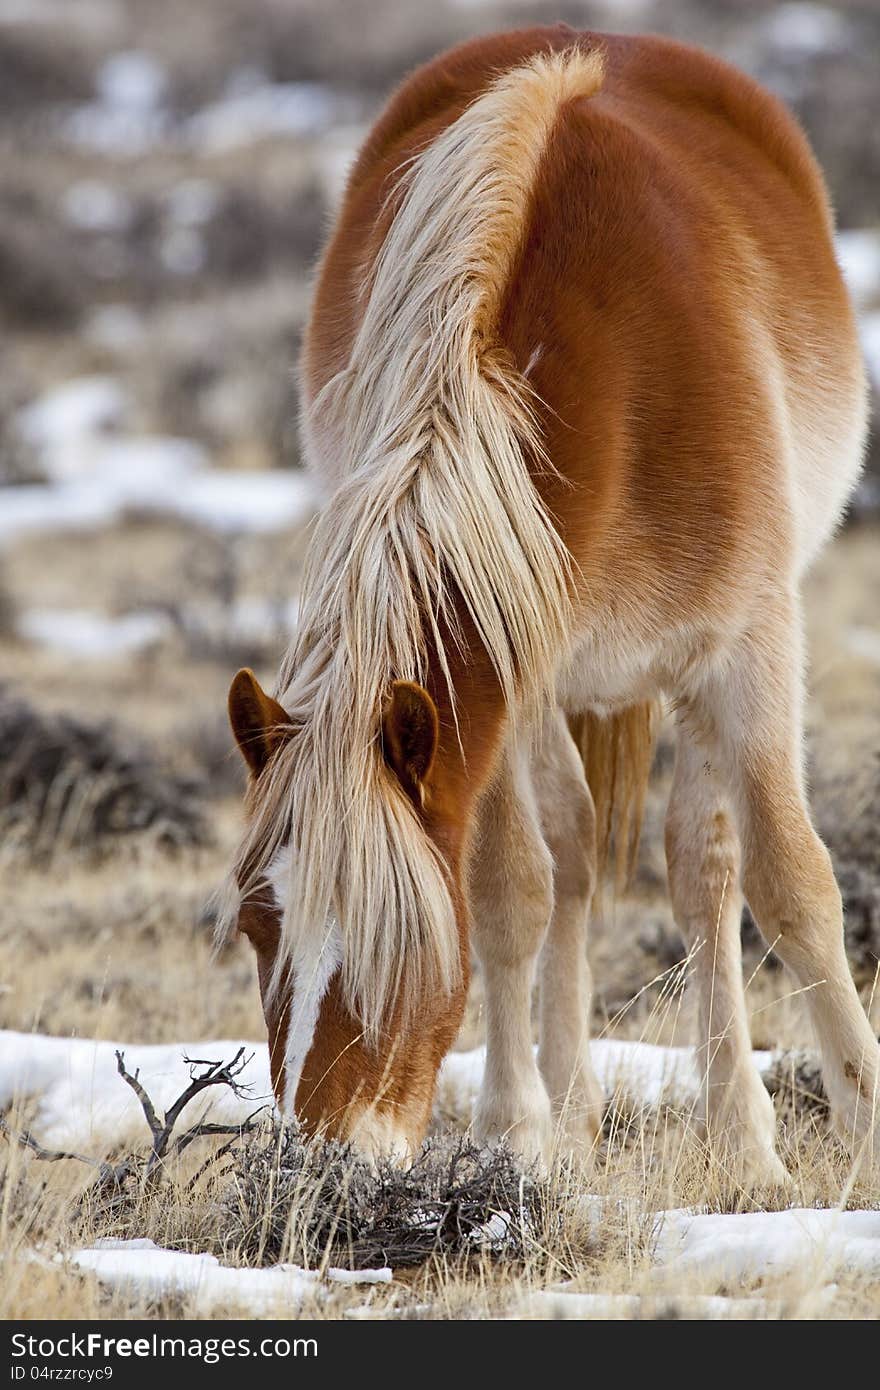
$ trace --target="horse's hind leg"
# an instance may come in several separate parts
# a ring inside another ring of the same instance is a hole
[[[699,1112],[713,1156],[724,1175],[736,1182],[744,1180],[761,1184],[783,1182],[786,1175],[774,1151],[775,1114],[752,1058],[742,974],[740,935],[742,896],[740,880],[740,845],[717,747],[706,718],[696,710],[685,707],[679,713],[675,771],[666,822],[666,852],[671,902],[676,921],[686,944],[698,1000],[698,1028],[697,1057],[700,1082]]]
[[[746,897],[763,934],[794,974],[804,994],[821,1049],[824,1082],[840,1134],[855,1152],[873,1151],[874,1161],[880,1159],[878,1130],[880,1051],[850,975],[844,945],[841,899],[827,851],[812,826],[805,799],[801,767],[801,698],[800,619],[795,598],[767,607],[760,626],[740,643],[736,663],[716,689],[718,724],[732,776],[743,843],[743,879]]]
[[[594,806],[581,761],[561,710],[547,715],[541,739],[533,757],[533,777],[544,837],[552,856],[554,868],[554,909],[540,960],[540,1031],[539,1064],[554,1109],[557,1143],[561,1151],[583,1156],[591,1150],[601,1130],[604,1098],[590,1059],[589,1038],[592,979],[587,956],[589,917],[596,876],[596,830]]]
[[[482,1140],[504,1139],[528,1161],[546,1162],[551,1154],[552,1122],[550,1102],[535,1061],[531,1028],[531,999],[536,963],[552,911],[552,860],[541,833],[524,738],[522,747],[506,749],[495,777],[481,801],[478,831],[470,854],[469,889],[474,944],[483,969],[486,998],[487,1057],[483,1084],[474,1119],[475,1134]]]

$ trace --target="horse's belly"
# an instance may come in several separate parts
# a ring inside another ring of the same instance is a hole
[[[612,649],[606,644],[587,639],[576,646],[569,659],[560,669],[557,679],[557,696],[559,704],[569,713],[577,713],[589,709],[604,713],[655,698],[661,694],[667,683],[668,673],[662,670],[654,645],[630,643],[625,651]]]
[[[557,677],[557,700],[567,713],[578,713],[586,710],[607,713],[662,696],[682,697],[695,692],[720,661],[735,634],[735,625],[715,627],[682,623],[664,628],[649,637],[643,634],[625,634],[610,630],[590,634],[577,641],[568,659],[560,667]]]

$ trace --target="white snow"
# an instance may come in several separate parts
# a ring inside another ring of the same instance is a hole
[[[209,155],[222,155],[268,138],[314,135],[341,121],[351,105],[330,88],[318,82],[272,82],[260,68],[243,68],[233,74],[223,96],[183,120],[174,118],[167,102],[168,72],[152,55],[138,50],[111,55],[98,72],[95,99],[62,111],[60,125],[62,135],[71,143],[111,158],[135,157],[164,144]]]
[[[90,102],[76,107],[62,120],[61,133],[70,143],[82,149],[113,158],[136,158],[155,148],[167,135],[169,124],[168,114],[161,110],[113,107],[101,102]]]
[[[306,474],[292,471],[213,470],[205,451],[193,440],[159,436],[120,434],[132,408],[126,392],[114,377],[96,376],[73,379],[49,391],[19,412],[14,423],[21,439],[35,454],[50,483],[4,487],[0,512],[0,542],[30,531],[49,531],[109,524],[131,509],[175,516],[219,532],[267,532],[286,528],[305,518],[315,506],[313,487]]]
[[[880,293],[880,232],[865,229],[837,232],[836,243],[838,261],[856,307],[861,307]]]
[[[237,74],[224,97],[195,114],[186,124],[185,139],[199,151],[209,154],[222,154],[270,137],[312,134],[330,126],[337,114],[338,100],[329,88],[314,82],[271,83],[260,72],[247,70]]]
[[[800,1275],[813,1286],[821,1286],[843,1271],[856,1272],[869,1279],[880,1279],[880,1211],[846,1211],[802,1208],[781,1211],[728,1214],[696,1214],[685,1210],[661,1213],[653,1257],[665,1272],[710,1274],[726,1284],[751,1282],[766,1276]]]
[[[860,330],[862,346],[869,374],[876,390],[880,391],[880,311],[875,311],[862,315],[860,322]]]
[[[174,498],[153,498],[151,505],[155,510],[166,511],[213,530],[224,532],[269,532],[284,529],[307,517],[315,505],[314,485],[305,473],[289,471],[260,472],[245,470],[206,471],[192,474]]]
[[[53,487],[28,484],[3,488],[0,512],[0,543],[29,533],[59,531],[109,524],[118,517],[118,509],[115,499],[103,490],[71,483]]]
[[[324,200],[328,207],[335,208],[341,200],[350,171],[367,132],[365,127],[358,125],[340,125],[336,123],[322,138],[316,170]]]
[[[123,18],[119,0],[0,0],[0,24],[33,26],[38,24],[50,26],[63,25],[70,31],[90,32],[99,36],[104,36],[121,26]]]
[[[189,1082],[189,1070],[183,1055],[211,1060],[231,1060],[242,1044],[232,1040],[201,1041],[193,1044],[140,1045],[0,1031],[0,1111],[18,1096],[40,1098],[33,1126],[35,1133],[48,1147],[73,1148],[90,1154],[103,1144],[134,1142],[146,1138],[145,1122],[136,1096],[117,1074],[115,1050],[123,1050],[129,1073],[139,1068],[142,1082],[159,1110],[167,1109]],[[246,1045],[247,1054],[254,1053],[240,1080],[251,1088],[248,1098],[237,1097],[226,1087],[210,1088],[195,1099],[184,1115],[188,1126],[208,1118],[217,1123],[239,1124],[263,1103],[272,1102],[267,1047],[263,1044]]]
[[[96,83],[97,95],[106,106],[117,109],[141,111],[152,111],[160,106],[167,87],[167,74],[161,63],[150,54],[140,50],[126,50],[112,55],[104,62],[99,70]]]
[[[328,1288],[317,1273],[289,1263],[266,1268],[236,1268],[223,1265],[211,1254],[175,1251],[159,1247],[149,1240],[101,1239],[93,1245],[57,1258],[95,1275],[106,1286],[129,1289],[150,1299],[175,1294],[192,1298],[199,1313],[206,1314],[218,1307],[235,1307],[256,1316],[298,1308],[306,1299],[326,1297]],[[346,1284],[378,1284],[391,1282],[393,1272],[387,1268],[357,1271],[330,1269],[326,1272],[328,1281]]]
[[[297,626],[299,614],[299,600],[295,599],[274,601],[255,597],[243,597],[236,600],[229,610],[221,609],[218,617],[225,632],[240,640],[265,641],[273,640],[280,634],[293,635]]]
[[[166,212],[171,221],[177,225],[191,227],[204,225],[214,217],[222,204],[222,192],[219,185],[209,180],[200,178],[184,179],[172,186],[166,196]]]
[[[60,480],[51,486],[32,484],[4,488],[0,513],[0,541],[30,531],[50,531],[110,524],[128,511],[135,510],[187,517],[199,512],[211,526],[210,505],[211,480],[221,475],[207,472],[205,452],[190,440],[151,436],[112,439],[84,436],[70,439],[64,448],[47,450],[42,456],[51,474]],[[256,475],[256,502],[242,507],[243,526],[247,527],[249,506],[262,519],[266,514],[261,502],[266,492],[258,480],[264,475]],[[221,507],[228,527],[227,485],[220,485]],[[248,475],[234,475],[244,481]]]
[[[15,421],[16,430],[24,442],[37,451],[44,468],[52,478],[61,479],[76,471],[82,443],[100,436],[109,430],[118,429],[129,411],[131,404],[127,393],[115,378],[107,376],[90,376],[71,379],[45,393],[18,412]]]
[[[62,210],[68,222],[82,231],[111,233],[124,231],[130,224],[133,213],[132,202],[122,190],[97,180],[82,180],[69,186],[62,197]]]
[[[86,336],[94,344],[116,354],[132,353],[143,343],[146,329],[142,316],[130,305],[123,303],[112,303],[99,306],[89,314],[85,329]]]
[[[96,82],[96,100],[76,107],[65,116],[61,130],[72,143],[111,157],[137,156],[151,149],[168,134],[170,127],[169,115],[163,104],[167,83],[166,70],[151,54],[134,50],[112,54],[99,69]]]
[[[16,623],[17,633],[26,640],[73,656],[94,659],[136,652],[154,645],[167,635],[172,625],[167,614],[146,610],[113,617],[82,609],[50,609],[35,608],[26,610],[18,616]]]
[[[693,1102],[697,1090],[692,1049],[681,1047],[663,1047],[645,1043],[615,1039],[592,1040],[590,1051],[597,1076],[605,1092],[609,1096],[619,1089],[637,1104],[656,1105],[662,1098],[667,1104],[684,1106]],[[438,1086],[438,1104],[442,1113],[468,1114],[476,1098],[485,1065],[485,1049],[481,1047],[473,1050],[449,1053],[442,1064]],[[773,1053],[757,1050],[753,1055],[758,1069],[763,1072],[771,1065]]]
[[[523,1310],[536,1317],[636,1317],[674,1300],[680,1316],[730,1317],[779,1315],[772,1305],[745,1299],[678,1299],[674,1289],[687,1274],[714,1281],[729,1293],[770,1279],[791,1278],[812,1298],[831,1297],[833,1280],[844,1273],[880,1280],[880,1211],[823,1209],[714,1214],[685,1209],[651,1212],[630,1198],[635,1218],[651,1222],[649,1293],[642,1295],[576,1294],[562,1287],[531,1296]],[[184,1054],[208,1060],[231,1060],[241,1044],[229,1039],[147,1046],[0,1031],[0,1112],[19,1096],[38,1100],[31,1131],[46,1145],[97,1155],[103,1146],[143,1141],[147,1133],[138,1100],[117,1074],[114,1052],[120,1046],[130,1072],[136,1070],[158,1109],[166,1109],[190,1080]],[[315,1275],[289,1265],[269,1270],[229,1270],[210,1256],[166,1251],[143,1241],[101,1242],[68,1258],[112,1285],[133,1284],[148,1295],[175,1291],[193,1294],[205,1308],[232,1300],[257,1313],[279,1302],[295,1303],[315,1291]],[[623,1082],[633,1096],[653,1102],[667,1085],[682,1099],[694,1095],[688,1051],[603,1039],[593,1045],[598,1074],[608,1090]],[[248,1044],[251,1058],[242,1078],[253,1088],[251,1098],[235,1097],[225,1086],[206,1090],[184,1114],[187,1126],[207,1118],[221,1123],[238,1124],[271,1095],[266,1044]],[[441,1096],[469,1102],[480,1080],[483,1051],[450,1054],[442,1067]],[[599,1231],[616,1199],[585,1193],[577,1201]],[[508,1219],[500,1212],[488,1222],[479,1237],[491,1243],[503,1241]],[[346,1282],[384,1282],[392,1278],[389,1270],[330,1275]],[[756,1053],[759,1068],[766,1068],[772,1054]]]
[[[15,620],[18,635],[25,640],[84,660],[111,658],[146,649],[160,642],[177,630],[177,622],[167,612],[146,608],[119,615],[108,615],[97,610],[74,608],[28,608],[18,613]],[[230,603],[193,603],[181,605],[178,615],[182,631],[196,642],[207,638],[217,643],[249,642],[268,643],[289,639],[295,632],[299,610],[298,600],[272,600],[245,596]]]
[[[796,59],[847,50],[853,38],[853,26],[847,18],[829,6],[813,3],[786,3],[776,7],[761,23],[763,38],[781,52]]]
[[[128,1069],[140,1068],[144,1082],[157,1104],[167,1106],[184,1087],[189,1077],[183,1055],[229,1059],[242,1044],[232,1040],[154,1045],[136,1045],[0,1031],[0,1109],[16,1094],[41,1097],[34,1130],[48,1146],[82,1148],[102,1135],[127,1139],[140,1133],[140,1113],[135,1099],[116,1074],[115,1049],[125,1050]],[[684,1106],[694,1100],[695,1084],[691,1050],[609,1039],[593,1041],[591,1049],[598,1078],[609,1095],[620,1085],[635,1101],[653,1105],[661,1098]],[[193,1105],[200,1119],[210,1110],[212,1118],[236,1124],[271,1094],[266,1043],[245,1043],[246,1051],[254,1054],[245,1079],[252,1084],[255,1101],[237,1099],[223,1087],[208,1092]],[[438,1110],[468,1115],[482,1078],[486,1050],[479,1048],[447,1055],[442,1065],[438,1085]],[[755,1052],[756,1063],[762,1071],[771,1063],[772,1053]]]
[[[162,238],[159,247],[159,253],[162,263],[170,273],[180,276],[194,275],[203,269],[206,259],[206,251],[204,239],[196,228],[176,226],[169,229]]]
[[[550,1320],[655,1320],[660,1318],[719,1320],[760,1319],[778,1316],[779,1307],[762,1299],[704,1295],[671,1296],[626,1294],[582,1293],[559,1290],[541,1290],[532,1294],[512,1315],[517,1318],[528,1317]]]
[[[880,631],[859,625],[854,625],[845,630],[844,635],[846,645],[853,654],[880,667]]]

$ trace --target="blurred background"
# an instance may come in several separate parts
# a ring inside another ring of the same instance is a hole
[[[878,2],[773,4],[762,0],[430,0],[0,0],[0,857],[8,885],[0,911],[0,1024],[110,1034],[124,1026],[150,1041],[181,1029],[252,1032],[260,1028],[249,956],[231,958],[223,985],[208,969],[206,892],[220,875],[238,822],[241,777],[225,725],[225,690],[237,665],[251,664],[270,682],[295,620],[298,574],[312,501],[297,446],[295,369],[313,265],[359,140],[400,76],[450,43],[496,28],[564,20],[576,27],[658,31],[709,46],[769,85],[800,117],[824,166],[838,213],[840,258],[858,308],[874,391],[880,381],[880,15]],[[822,826],[832,840],[869,980],[880,934],[878,729],[880,702],[880,465],[875,445],[845,533],[811,583],[811,757]],[[658,798],[649,816],[638,910],[623,913],[636,947],[625,969],[611,952],[596,1007],[606,1018],[680,951],[662,899]],[[670,760],[660,748],[660,789]]]

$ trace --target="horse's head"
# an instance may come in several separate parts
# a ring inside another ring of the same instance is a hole
[[[329,911],[322,922],[300,922],[300,937],[291,921],[289,894],[297,891],[296,857],[302,853],[295,830],[274,846],[255,881],[245,861],[239,869],[238,927],[255,948],[263,1007],[268,1029],[273,1086],[282,1111],[297,1118],[308,1131],[350,1140],[368,1154],[390,1153],[404,1159],[418,1148],[428,1123],[438,1066],[458,1030],[467,988],[468,958],[466,910],[461,875],[464,831],[460,749],[444,757],[436,703],[421,685],[395,681],[386,703],[374,755],[379,789],[414,835],[427,843],[418,852],[431,854],[436,875],[432,892],[446,894],[445,911],[456,957],[451,979],[442,988],[426,969],[408,989],[405,958],[389,964],[396,985],[386,992],[382,1016],[365,1027],[346,977],[344,912]],[[251,671],[241,671],[233,681],[228,702],[232,729],[249,771],[248,816],[253,827],[288,761],[296,762],[294,742],[305,734],[280,704],[262,690]],[[339,803],[308,852],[320,842],[333,854],[333,839],[341,835],[352,806]],[[405,956],[406,940],[393,920],[378,924],[389,949]],[[393,833],[389,834],[388,853],[402,853]],[[306,766],[300,776],[318,775],[319,768]],[[371,851],[376,857],[385,852],[379,839]],[[340,884],[335,901],[345,897],[348,884]],[[370,896],[370,883],[360,885],[359,896]],[[381,949],[381,942],[374,936],[371,949]],[[376,900],[388,902],[388,890]]]

